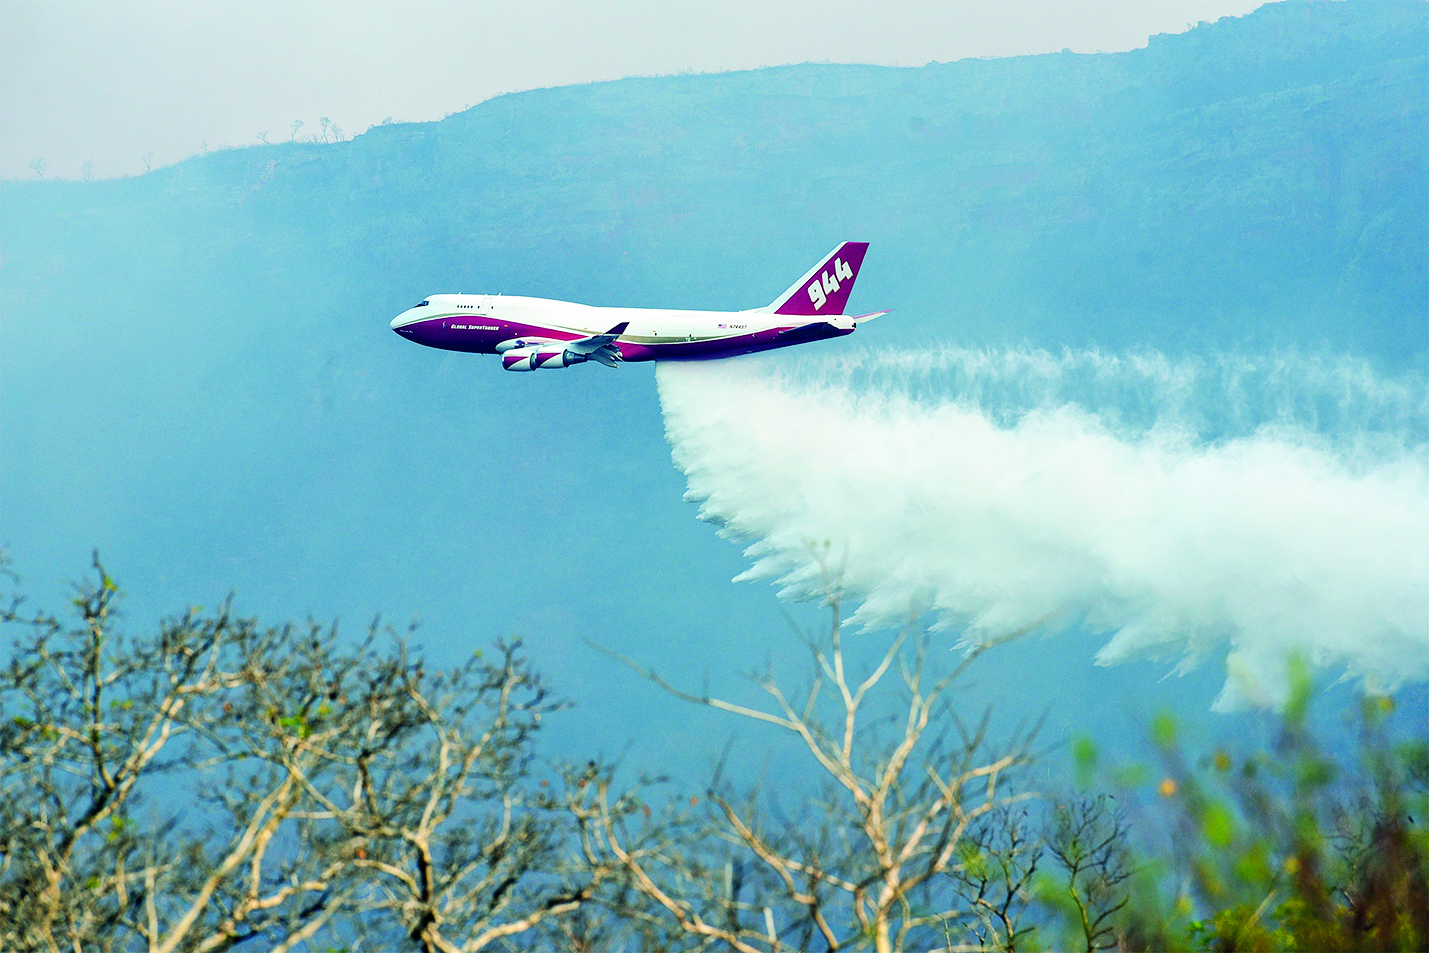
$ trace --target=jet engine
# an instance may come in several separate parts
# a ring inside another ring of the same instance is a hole
[[[561,368],[588,361],[590,356],[555,345],[536,345],[509,349],[502,354],[502,363],[505,370],[516,372],[531,371],[540,368]]]

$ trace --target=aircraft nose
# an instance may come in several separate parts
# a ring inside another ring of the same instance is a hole
[[[405,323],[407,319],[408,312],[404,312],[393,318],[389,326],[394,330],[398,329],[401,325]]]

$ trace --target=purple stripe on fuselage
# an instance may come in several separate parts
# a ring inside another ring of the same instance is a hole
[[[495,353],[496,344],[516,338],[538,338],[556,341],[576,340],[589,335],[569,331],[500,320],[484,319],[478,315],[455,315],[407,324],[395,329],[397,333],[420,344],[434,348],[475,353]],[[831,327],[814,335],[780,340],[780,334],[798,325],[778,327],[715,339],[652,343],[614,342],[625,361],[634,362],[657,360],[707,360],[772,349],[810,341],[841,336],[852,332],[854,327],[843,329]]]
[[[459,314],[407,324],[395,329],[397,333],[427,347],[476,353],[495,353],[496,344],[516,338],[531,337],[561,341],[576,340],[586,335],[566,331],[489,318],[479,315],[463,315]]]

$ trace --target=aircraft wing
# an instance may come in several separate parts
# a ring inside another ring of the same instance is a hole
[[[622,322],[605,333],[565,342],[565,349],[582,354],[591,354],[613,343],[628,327],[628,322]]]
[[[615,367],[622,359],[619,349],[613,346],[613,342],[626,330],[629,322],[622,322],[605,333],[565,342],[565,350],[585,355],[591,360],[609,367]]]

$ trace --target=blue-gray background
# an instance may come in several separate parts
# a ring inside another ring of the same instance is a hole
[[[506,292],[614,305],[731,309],[764,305],[838,240],[872,243],[851,307],[897,311],[859,334],[867,345],[911,349],[944,343],[1198,353],[1294,349],[1361,356],[1386,375],[1429,372],[1429,107],[1429,17],[1423,4],[1280,4],[1121,53],[969,60],[917,69],[812,65],[713,75],[635,79],[506,95],[436,123],[383,125],[342,144],[290,143],[214,153],[139,177],[105,182],[0,182],[0,535],[35,602],[57,607],[96,546],[127,593],[128,626],[236,591],[239,610],[269,619],[340,616],[355,631],[379,612],[398,624],[420,615],[427,652],[454,659],[502,634],[525,637],[538,664],[579,707],[552,729],[549,754],[576,759],[633,745],[632,762],[698,776],[724,743],[729,722],[675,703],[582,643],[586,637],[638,657],[683,683],[750,697],[736,674],[773,658],[791,673],[798,657],[770,587],[729,583],[748,562],[681,502],[649,366],[513,376],[490,360],[414,347],[386,329],[390,317],[433,291]],[[1092,639],[1071,636],[1016,645],[981,668],[971,701],[993,701],[1010,721],[1050,710],[1049,738],[1082,731],[1117,742],[1151,708],[1169,705],[1222,729],[1205,711],[1222,679],[1214,659],[1192,678],[1157,681],[1169,668],[1155,661],[1097,670]],[[805,606],[795,619],[816,627],[821,615]]]

